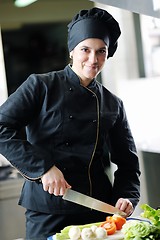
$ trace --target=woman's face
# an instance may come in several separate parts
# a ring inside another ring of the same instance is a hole
[[[81,78],[82,82],[86,82],[85,81],[89,82],[98,75],[98,74],[102,69],[104,65],[106,59],[108,55],[108,48],[102,39],[90,38],[79,43],[73,50],[70,54],[73,60],[72,68],[77,75]]]

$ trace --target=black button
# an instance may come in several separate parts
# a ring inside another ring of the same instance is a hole
[[[69,146],[69,143],[67,142],[64,144],[67,146]]]
[[[74,90],[70,87],[69,90],[70,91]]]
[[[73,119],[73,116],[71,115],[68,117],[71,119]]]
[[[98,121],[96,120],[95,118],[92,122],[94,123]]]

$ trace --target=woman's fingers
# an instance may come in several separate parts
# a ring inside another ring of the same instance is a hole
[[[48,191],[51,194],[55,194],[53,195],[57,196],[61,195],[60,196],[64,195],[65,192],[67,188],[71,188],[71,187],[66,181],[64,178],[63,173],[55,166],[53,166],[48,172],[43,175],[41,180],[42,180],[43,187],[44,191]]]
[[[127,216],[131,215],[134,209],[132,204],[129,199],[120,198],[120,200],[119,198],[116,204],[116,207],[127,214]]]

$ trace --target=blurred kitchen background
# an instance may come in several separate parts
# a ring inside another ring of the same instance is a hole
[[[102,73],[99,79],[107,88],[117,95],[123,100],[134,138],[137,146],[142,174],[141,177],[141,197],[140,202],[135,211],[134,216],[139,215],[141,211],[140,206],[143,203],[147,203],[155,208],[160,205],[160,190],[159,186],[160,178],[160,110],[159,106],[160,100],[160,9],[160,0],[118,0],[99,0],[95,1],[83,0],[38,0],[26,7],[16,7],[13,0],[0,0],[0,105],[4,102],[11,93],[33,72],[38,73],[61,69],[69,62],[69,58],[67,50],[67,24],[71,19],[79,10],[95,6],[103,8],[109,11],[118,21],[122,30],[122,34],[119,40],[119,47],[113,58],[108,60]],[[25,232],[25,226],[24,209],[17,205],[18,200],[23,180],[19,173],[14,169],[2,155],[0,155],[0,239],[5,240],[11,240],[19,238],[24,238]],[[112,164],[111,171],[114,171],[116,167]]]

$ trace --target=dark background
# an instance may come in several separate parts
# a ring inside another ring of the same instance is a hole
[[[67,34],[67,25],[66,21],[61,23],[45,24],[37,24],[25,25],[20,28],[12,30],[8,30],[2,31],[2,36],[4,51],[4,56],[6,72],[7,83],[8,91],[8,95],[15,91],[20,84],[25,81],[28,76],[33,73],[44,73],[50,71],[58,70],[63,69],[68,62]]]

